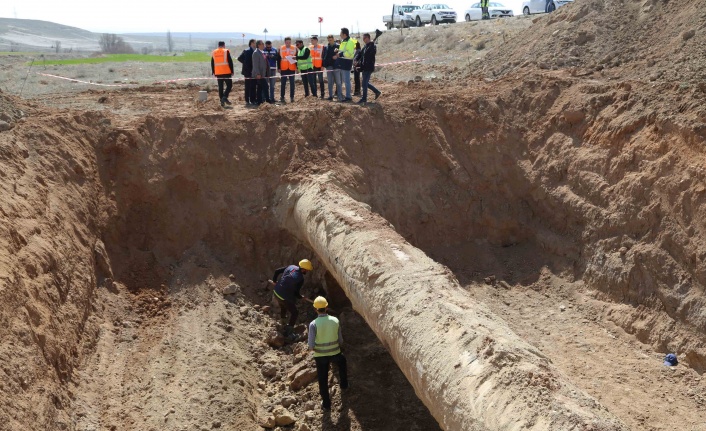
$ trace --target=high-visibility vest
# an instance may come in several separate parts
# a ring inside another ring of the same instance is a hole
[[[297,62],[297,66],[300,71],[305,71],[313,69],[313,63],[311,53],[310,51],[310,56],[306,59],[298,59]],[[299,51],[298,56],[303,56],[304,54],[305,47],[301,47],[303,48]]]
[[[354,38],[350,38],[346,41],[342,41],[339,46],[339,54],[341,55],[346,59],[353,60],[355,55],[355,47],[357,40],[353,39]]]
[[[229,50],[225,48],[216,48],[212,53],[212,57],[214,61],[214,75],[227,75],[233,73],[228,62],[228,58]]]
[[[316,332],[314,350],[314,357],[331,356],[341,353],[338,341],[339,321],[336,317],[326,315],[324,316],[320,316],[315,320]]]
[[[296,69],[296,63],[291,63],[285,58],[288,56],[292,56],[292,57],[296,55],[296,49],[294,46],[286,47],[286,45],[282,45],[280,49],[281,62],[280,63],[280,70],[284,71],[288,70],[295,71]]]
[[[311,54],[313,65],[313,67],[317,68],[321,68],[322,66],[322,57],[323,45],[319,44],[315,45],[310,45],[309,47]]]

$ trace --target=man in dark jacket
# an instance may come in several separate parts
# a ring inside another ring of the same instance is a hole
[[[334,35],[328,35],[327,39],[328,43],[323,49],[322,55],[323,61],[323,66],[326,70],[328,85],[328,93],[329,95],[328,100],[331,101],[333,100],[333,88],[335,80],[334,75],[334,65],[335,61],[334,56],[337,54],[339,46],[335,42]]]
[[[243,51],[237,59],[242,65],[241,73],[245,78],[245,91],[244,89],[246,105],[256,104],[256,88],[254,80],[250,79],[252,76],[252,56],[255,49],[255,39],[249,39],[249,48]]]
[[[231,102],[227,99],[232,88],[232,76],[234,69],[233,62],[229,50],[225,48],[225,41],[219,41],[217,49],[213,51],[211,59],[211,68],[212,74],[216,77],[218,84],[219,98],[222,108],[230,109]]]
[[[382,93],[370,83],[371,74],[375,71],[376,49],[375,43],[371,41],[370,34],[366,33],[363,36],[363,41],[365,45],[362,50],[361,55],[362,61],[361,65],[362,77],[362,99],[357,103],[364,105],[367,103],[367,95],[368,89],[373,90],[376,100]]]
[[[285,327],[285,333],[288,335],[292,330],[298,316],[298,312],[295,300],[302,299],[312,303],[313,301],[304,297],[299,293],[304,281],[304,275],[309,271],[314,270],[310,260],[304,259],[297,265],[291,265],[275,270],[272,280],[268,280],[269,284],[274,285],[274,295],[279,305],[280,311],[281,323],[285,325],[287,312],[291,313],[288,323]],[[282,274],[281,278],[274,284],[280,274]]]
[[[271,41],[266,41],[264,51],[267,57],[268,63],[270,67],[269,90],[269,98],[273,103],[275,99],[275,87],[277,76],[278,60],[279,54],[276,48],[273,47]]]

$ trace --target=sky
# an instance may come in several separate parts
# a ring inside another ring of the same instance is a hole
[[[297,1],[267,0],[263,3],[234,1],[230,2],[205,1],[121,0],[108,2],[103,0],[3,0],[0,4],[0,17],[44,20],[97,32],[124,33],[145,32],[238,32],[261,34],[266,27],[270,35],[319,34],[318,16],[324,18],[320,32],[338,34],[341,27],[348,27],[352,32],[371,31],[377,28],[383,29],[382,15],[389,14],[393,4],[378,0],[359,0],[348,3],[337,0],[315,0]],[[462,17],[465,9],[478,0],[455,0],[445,2]],[[522,0],[499,0],[519,13]]]

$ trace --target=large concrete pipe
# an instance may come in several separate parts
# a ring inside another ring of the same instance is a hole
[[[356,201],[324,175],[312,181],[282,189],[281,214],[286,227],[310,246],[346,292],[356,311],[361,314],[393,357],[414,388],[418,396],[445,430],[464,431],[487,430],[585,431],[626,430],[625,426],[596,401],[574,385],[554,367],[548,358],[513,332],[502,319],[494,315],[483,305],[472,300],[460,286],[451,272],[405,241],[386,220],[371,211],[369,206]]]

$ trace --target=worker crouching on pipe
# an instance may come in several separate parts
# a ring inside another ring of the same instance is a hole
[[[280,310],[281,325],[285,325],[285,335],[290,335],[296,322],[298,315],[296,304],[296,299],[303,299],[313,304],[313,301],[301,295],[300,290],[304,281],[304,275],[309,271],[314,270],[310,260],[304,259],[297,265],[290,265],[286,267],[279,268],[275,270],[272,280],[268,280],[269,284],[274,285],[274,295],[277,300]],[[289,320],[287,324],[287,311],[290,315]],[[281,273],[281,278],[276,282],[277,278]]]
[[[314,352],[320,394],[322,398],[322,409],[331,410],[331,403],[328,385],[328,372],[331,362],[338,364],[340,386],[342,390],[348,389],[347,370],[347,362],[341,351],[342,343],[342,338],[339,320],[335,317],[327,315],[328,301],[323,297],[319,296],[312,302],[319,316],[310,323],[308,334],[308,349]]]

